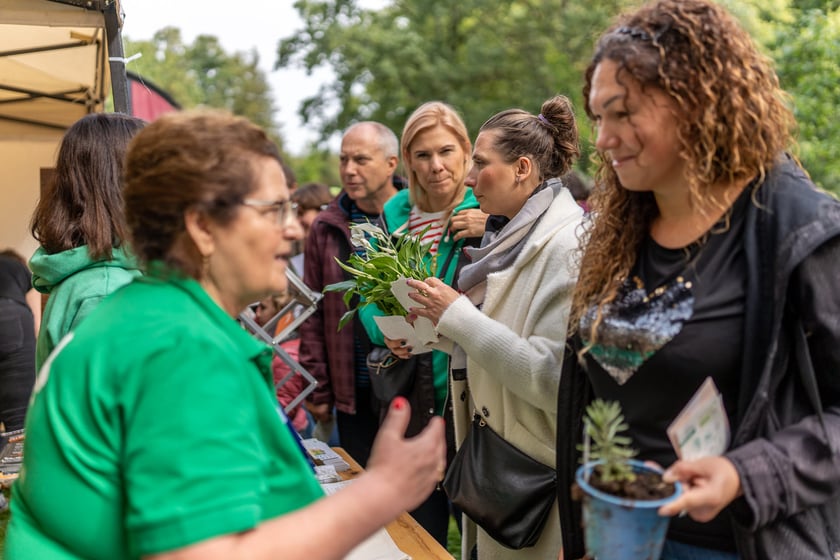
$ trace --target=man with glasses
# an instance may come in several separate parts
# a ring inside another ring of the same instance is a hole
[[[370,344],[365,331],[355,320],[339,330],[338,322],[347,310],[340,293],[330,292],[325,295],[318,308],[301,326],[300,364],[319,381],[317,389],[309,396],[308,408],[317,422],[330,422],[334,406],[341,445],[362,467],[366,465],[379,423],[379,406],[372,395],[365,360]],[[398,139],[392,131],[380,123],[367,121],[355,124],[346,131],[342,139],[340,155],[340,173],[343,190],[313,222],[305,245],[304,278],[310,289],[321,292],[326,285],[346,280],[346,273],[336,264],[336,258],[344,262],[355,249],[351,244],[349,225],[358,223],[376,222],[386,201],[405,185],[405,181],[395,174],[398,163]]]

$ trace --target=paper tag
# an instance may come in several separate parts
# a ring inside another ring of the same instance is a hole
[[[678,457],[683,460],[694,460],[702,457],[722,455],[728,447],[730,436],[730,429],[722,398],[711,377],[708,377],[668,428],[667,433]]]
[[[412,354],[419,354],[429,352],[433,349],[426,345],[427,340],[421,338],[415,328],[401,316],[375,316],[374,320],[385,337],[395,340],[407,340],[407,346],[412,347]]]
[[[404,317],[394,316],[378,316],[373,318],[386,338],[397,340],[405,339],[408,346],[412,347],[412,354],[419,354],[428,352],[432,350],[431,345],[440,341],[434,326],[431,320],[424,317],[419,317],[415,320],[413,325],[407,322]],[[424,307],[410,298],[407,294],[417,291],[408,286],[404,276],[391,283],[391,291],[406,311],[411,307]]]
[[[410,298],[407,294],[416,292],[417,290],[407,285],[407,277],[401,277],[391,283],[391,292],[407,312],[410,307],[423,308],[424,306]]]

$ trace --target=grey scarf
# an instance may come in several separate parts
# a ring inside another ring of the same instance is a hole
[[[483,285],[488,275],[511,266],[542,216],[548,209],[563,186],[562,182],[555,177],[542,183],[527,200],[518,213],[506,224],[498,230],[486,230],[480,248],[465,248],[472,262],[464,267],[460,274],[458,284],[461,291],[466,292],[476,306],[483,301]]]

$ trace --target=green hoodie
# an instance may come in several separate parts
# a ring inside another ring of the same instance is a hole
[[[33,273],[32,282],[35,289],[50,296],[45,307],[36,347],[36,367],[38,372],[52,350],[65,335],[76,327],[105,297],[141,274],[136,259],[122,247],[113,249],[111,260],[92,260],[86,245],[49,255],[41,246],[28,262]]]

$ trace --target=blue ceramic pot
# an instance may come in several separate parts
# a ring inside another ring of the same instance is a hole
[[[596,560],[659,560],[670,518],[658,516],[657,511],[659,507],[677,498],[682,492],[682,486],[676,482],[674,495],[658,500],[637,500],[622,498],[600,491],[586,482],[587,476],[598,463],[592,462],[577,468],[576,481],[584,493],[583,506],[583,517],[585,528],[585,544],[588,555]],[[630,464],[635,472],[647,471],[661,473],[662,470],[647,465],[640,461],[631,460]]]

